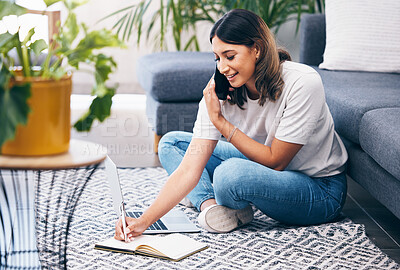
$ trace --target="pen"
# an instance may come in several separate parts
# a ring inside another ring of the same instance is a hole
[[[123,227],[124,241],[127,242],[128,242],[128,239],[126,231],[126,214],[124,204],[123,202],[121,205],[121,216]]]
[[[128,240],[126,230],[126,222],[125,215],[122,215],[123,230],[124,236],[124,241],[127,242],[128,242]]]

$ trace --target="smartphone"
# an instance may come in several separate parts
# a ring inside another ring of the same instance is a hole
[[[229,82],[225,76],[220,73],[217,67],[216,67],[214,75],[215,85],[215,90],[217,95],[220,100],[226,100],[229,93],[229,89],[231,86]]]

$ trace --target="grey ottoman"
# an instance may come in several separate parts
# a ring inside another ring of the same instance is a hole
[[[137,66],[137,76],[140,84],[146,92],[147,101],[146,104],[146,113],[155,133],[155,149],[157,152],[158,142],[162,136],[170,131],[187,131],[191,132],[197,115],[198,104],[202,97],[204,88],[214,72],[215,66],[214,57],[212,53],[198,52],[163,52],[146,55],[138,59]]]

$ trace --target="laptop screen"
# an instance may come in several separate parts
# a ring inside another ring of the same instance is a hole
[[[118,216],[118,217],[122,215],[120,207],[123,202],[123,197],[119,179],[117,168],[114,162],[107,156],[104,162],[105,162],[105,169],[107,177],[109,182],[110,190],[112,197],[114,209]]]

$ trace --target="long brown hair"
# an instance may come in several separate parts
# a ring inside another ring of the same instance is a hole
[[[215,23],[210,33],[210,41],[212,44],[212,39],[216,36],[224,42],[229,44],[244,45],[250,48],[256,47],[260,52],[255,68],[255,86],[260,95],[259,103],[262,107],[267,100],[274,101],[280,97],[283,88],[284,82],[281,76],[281,63],[287,60],[291,60],[290,54],[285,50],[277,48],[274,36],[264,21],[257,15],[250,11],[242,9],[235,9],[228,12]],[[227,100],[232,104],[237,104],[241,109],[246,99],[246,95],[247,87],[244,85],[229,93],[231,99]]]

